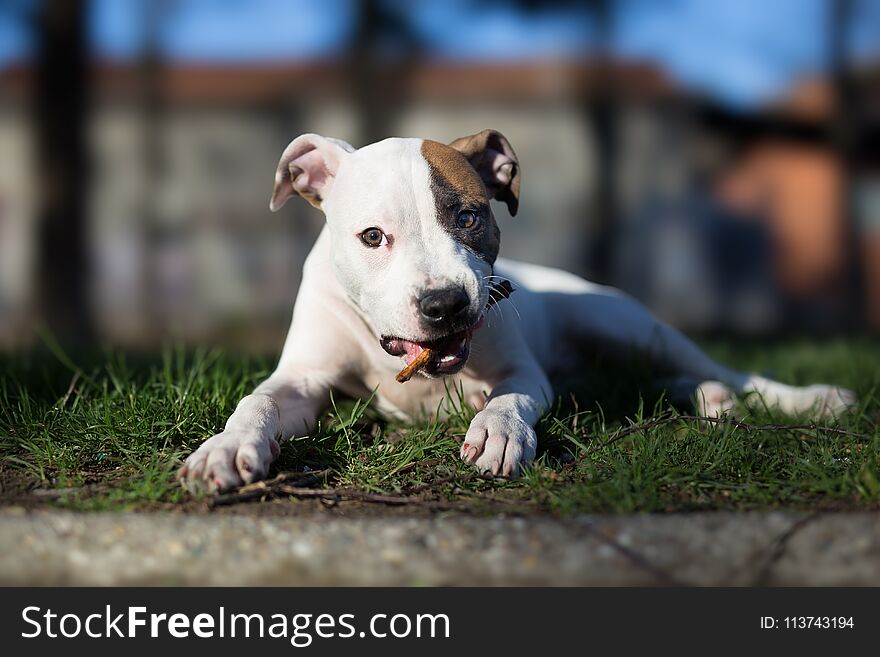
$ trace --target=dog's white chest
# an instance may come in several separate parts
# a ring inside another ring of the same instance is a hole
[[[441,379],[428,379],[420,375],[403,384],[397,382],[392,373],[389,377],[387,372],[371,372],[364,381],[371,390],[375,389],[375,406],[385,415],[405,420],[438,416],[442,418],[454,413],[460,408],[463,402],[479,410],[484,406],[485,400],[491,389],[487,384],[463,375],[452,376]]]

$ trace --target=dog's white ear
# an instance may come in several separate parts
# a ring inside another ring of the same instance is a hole
[[[493,199],[505,202],[511,215],[515,215],[518,209],[520,188],[520,169],[516,155],[507,139],[498,130],[486,129],[476,134],[459,138],[448,144],[465,156],[483,180],[489,194]]]
[[[293,140],[285,149],[279,161],[275,176],[275,183],[269,207],[272,212],[278,211],[291,196],[300,195],[316,208],[320,208],[322,200],[326,198],[331,188],[338,169],[343,158],[355,150],[351,145],[341,140],[323,137],[315,134],[304,134]]]

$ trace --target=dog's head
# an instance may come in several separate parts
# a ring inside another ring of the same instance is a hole
[[[489,297],[494,263],[500,246],[500,232],[489,204],[490,199],[504,201],[512,215],[517,212],[520,182],[519,166],[514,151],[503,135],[491,129],[445,144],[428,140],[391,138],[356,150],[343,141],[311,134],[301,135],[287,146],[278,165],[270,208],[277,211],[290,196],[299,195],[324,212],[332,237],[333,263],[337,278],[355,305],[369,318],[385,350],[410,362],[429,345],[437,354],[423,371],[431,377],[459,372],[467,360],[472,333],[480,325]]]

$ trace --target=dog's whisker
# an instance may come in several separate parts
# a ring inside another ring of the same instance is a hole
[[[493,305],[489,307],[490,311],[494,311],[494,313],[499,319],[501,324],[503,325],[505,319],[503,311],[497,304],[493,304]],[[491,312],[490,315],[491,317]]]
[[[522,317],[519,311],[515,302],[509,297],[507,297],[506,301],[508,302],[510,306],[516,314],[519,320],[522,320]],[[502,315],[503,317],[503,312]]]

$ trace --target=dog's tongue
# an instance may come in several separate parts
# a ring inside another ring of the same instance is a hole
[[[419,354],[426,348],[423,344],[409,341],[407,340],[402,340],[403,344],[406,350],[405,357],[405,362],[407,366],[420,355]]]

